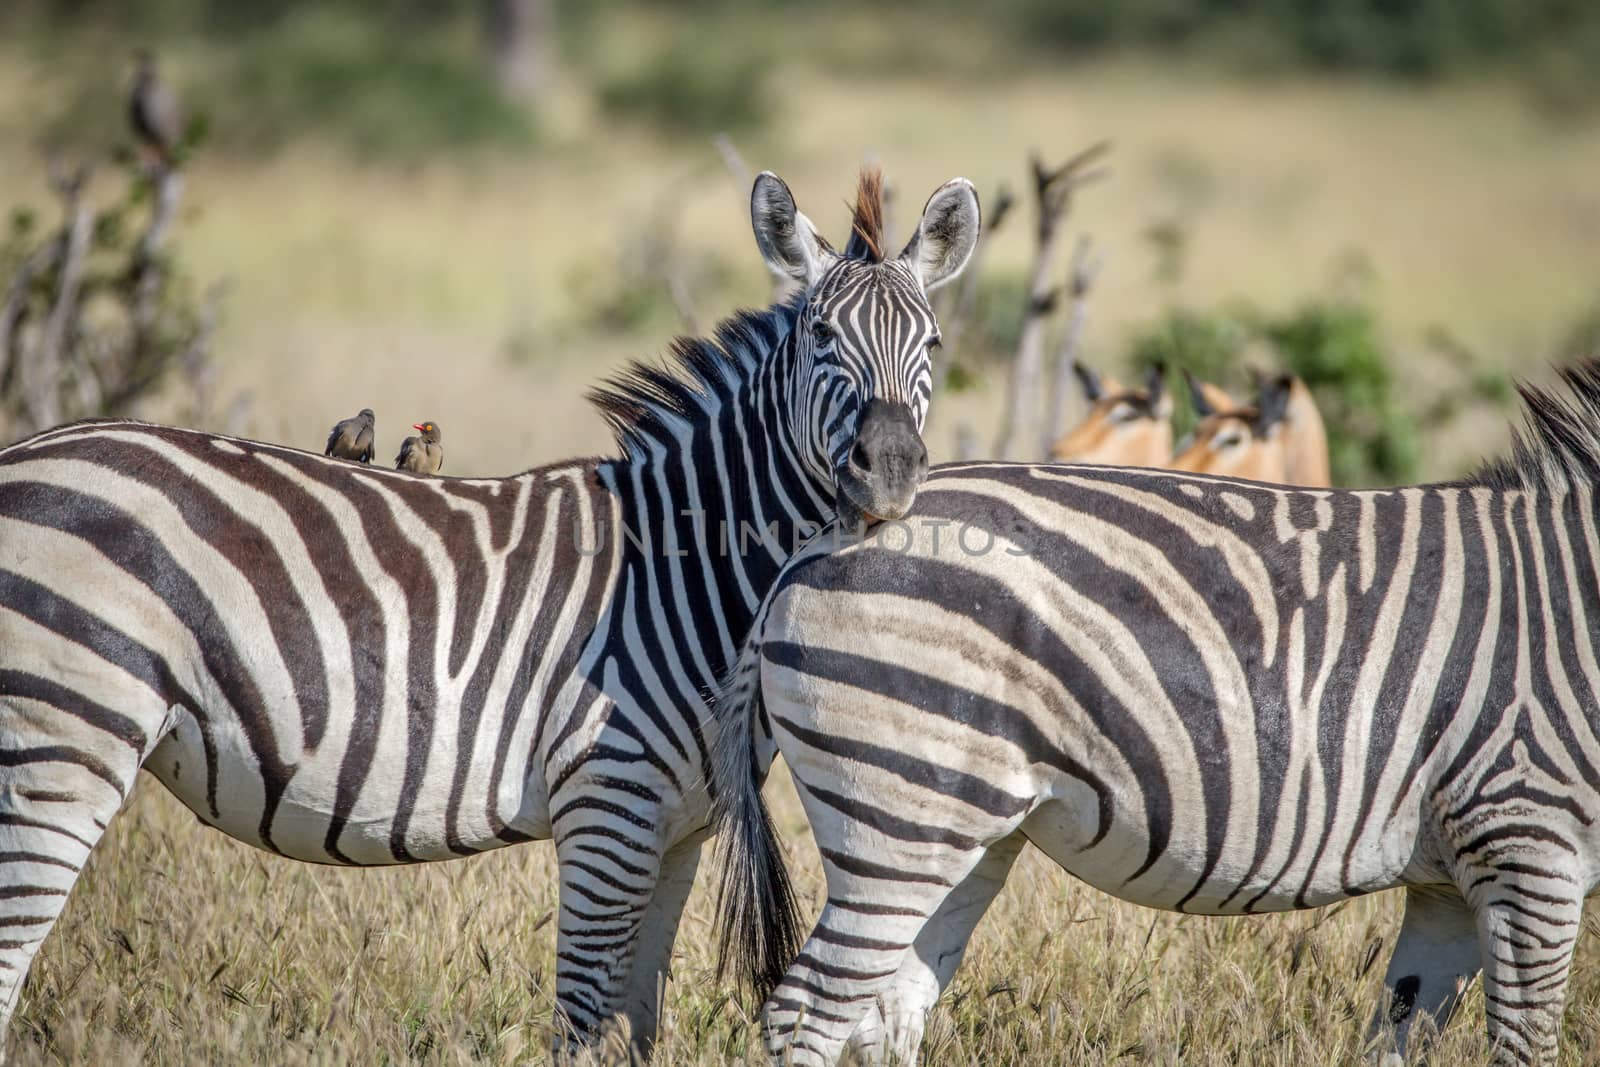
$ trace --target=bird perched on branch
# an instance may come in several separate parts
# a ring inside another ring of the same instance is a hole
[[[130,95],[128,112],[130,124],[144,150],[166,168],[175,167],[177,151],[183,139],[184,127],[182,108],[175,93],[160,79],[154,55],[149,50],[140,49],[135,52],[136,71]]]
[[[419,431],[419,436],[408,436],[403,442],[395,463],[396,468],[423,474],[436,474],[441,470],[443,458],[440,429],[435,422],[425,421],[412,426]]]
[[[374,455],[375,415],[371,409],[364,408],[356,416],[338,421],[330,431],[324,455],[370,463]]]

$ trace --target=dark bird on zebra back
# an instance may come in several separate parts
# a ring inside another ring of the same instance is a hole
[[[357,415],[337,422],[330,432],[325,449],[325,455],[354,460],[363,463],[370,463],[374,455],[375,415],[371,408],[363,408]]]
[[[165,167],[172,167],[177,161],[176,154],[184,135],[183,110],[175,92],[161,79],[153,52],[140,48],[134,54],[136,66],[134,79],[128,102],[128,115],[131,126],[143,149]]]
[[[426,475],[437,474],[442,468],[443,457],[441,432],[437,424],[430,420],[412,425],[420,435],[405,437],[395,461],[396,468]]]

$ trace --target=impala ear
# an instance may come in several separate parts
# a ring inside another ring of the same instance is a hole
[[[921,280],[925,291],[930,291],[955,278],[967,264],[977,243],[981,228],[981,210],[975,187],[964,178],[956,178],[940,187],[928,200],[917,230],[899,257],[911,265]]]
[[[798,211],[793,196],[786,184],[771,171],[763,171],[756,179],[752,190],[751,203],[752,226],[758,246],[767,265],[775,274],[788,277],[809,288],[822,273],[827,246],[820,238],[810,220]]]
[[[1088,402],[1093,403],[1101,399],[1104,394],[1104,390],[1098,373],[1092,368],[1078,360],[1074,359],[1072,365],[1073,372],[1078,379],[1085,398]]]
[[[1263,437],[1276,425],[1285,420],[1293,381],[1290,376],[1285,375],[1267,380],[1261,384],[1257,400],[1258,415],[1255,420],[1254,429],[1256,436]]]
[[[1192,406],[1197,417],[1203,419],[1215,413],[1203,383],[1185,368],[1184,376],[1189,389]]]
[[[1170,412],[1170,401],[1165,392],[1165,378],[1166,368],[1164,362],[1157,362],[1150,367],[1146,374],[1145,384],[1148,400],[1148,405],[1152,415],[1159,417]]]
[[[1240,407],[1228,392],[1215,385],[1198,379],[1190,371],[1185,370],[1184,374],[1189,387],[1192,402],[1196,415],[1203,418],[1213,414],[1235,411]]]

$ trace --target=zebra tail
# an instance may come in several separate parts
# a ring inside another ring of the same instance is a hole
[[[712,764],[716,788],[712,814],[718,839],[717,855],[720,872],[717,905],[719,937],[718,966],[719,979],[734,965],[740,981],[765,1002],[801,949],[801,915],[771,817],[761,792],[763,775],[755,747],[755,723],[761,711],[759,634],[766,615],[763,607],[738,658],[712,702],[717,729]]]

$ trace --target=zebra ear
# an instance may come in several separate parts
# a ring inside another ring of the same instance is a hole
[[[956,277],[966,265],[977,243],[981,227],[981,211],[977,194],[972,183],[963,178],[956,178],[937,189],[927,202],[916,232],[899,257],[910,264],[919,276],[926,292]]]
[[[798,211],[793,196],[786,184],[772,172],[764,171],[755,179],[751,199],[752,225],[759,249],[769,268],[776,274],[791,278],[809,288],[822,273],[824,246],[809,219]]]

